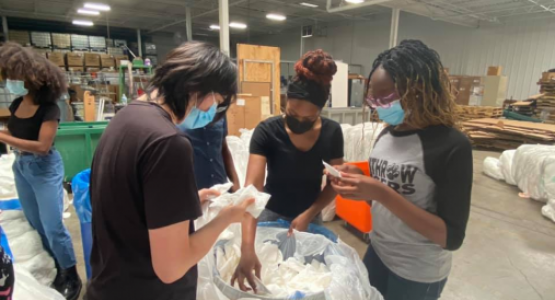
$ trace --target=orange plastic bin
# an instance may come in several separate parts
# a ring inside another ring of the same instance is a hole
[[[371,206],[367,202],[348,199],[346,199],[338,195],[336,198],[336,213],[339,217],[362,233],[366,235],[372,231],[372,223]],[[367,162],[352,162],[346,164],[354,165],[361,169],[365,175],[370,176],[370,172],[369,163]]]

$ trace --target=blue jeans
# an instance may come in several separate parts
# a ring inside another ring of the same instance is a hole
[[[63,174],[64,176],[63,163],[60,154],[55,150],[51,150],[48,155],[16,155],[16,159],[13,165],[16,187],[24,214],[31,225],[38,232],[41,237],[44,248],[53,256],[62,269],[66,269],[76,265],[75,255],[71,238],[68,231],[63,223]]]
[[[383,296],[385,300],[436,300],[440,298],[443,289],[448,279],[432,283],[425,283],[417,282],[405,279],[393,273],[382,261],[375,252],[371,245],[370,245],[363,259],[363,261],[368,270],[371,285],[378,289]]]

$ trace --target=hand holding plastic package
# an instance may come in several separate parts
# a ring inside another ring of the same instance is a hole
[[[247,210],[254,218],[258,218],[264,209],[271,196],[268,194],[258,191],[252,184],[249,187],[243,188],[232,194],[228,193],[223,194],[211,200],[209,208],[223,208],[230,205],[238,205],[249,199],[255,198],[254,204],[250,206]]]

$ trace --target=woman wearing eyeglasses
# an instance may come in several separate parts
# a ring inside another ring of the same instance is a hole
[[[339,124],[320,115],[329,96],[332,78],[338,69],[331,56],[322,50],[309,51],[295,64],[296,78],[288,87],[285,115],[268,119],[258,125],[253,134],[250,146],[250,154],[245,185],[252,184],[260,190],[264,190],[272,196],[263,212],[257,220],[248,217],[243,223],[242,255],[240,263],[232,279],[233,283],[237,280],[241,290],[246,290],[245,278],[251,287],[255,288],[253,273],[260,278],[261,265],[256,256],[254,249],[257,222],[275,221],[279,219],[291,221],[291,230],[306,231],[309,223],[322,224],[321,211],[337,196],[329,184],[322,190],[323,161],[334,165],[343,163],[343,135]],[[268,173],[266,178],[266,168]]]
[[[450,84],[438,54],[420,41],[406,40],[396,47],[381,53],[374,62],[369,81],[368,104],[377,109],[380,119],[389,125],[381,134],[369,158],[371,177],[364,176],[355,167],[341,166],[342,178],[333,178],[332,186],[338,193],[347,198],[372,202],[373,228],[370,245],[364,259],[369,272],[371,284],[377,288],[387,300],[432,300],[440,297],[451,268],[451,252],[462,246],[469,214],[473,172],[472,150],[470,142],[456,127],[455,104],[450,93]]]
[[[220,119],[225,113],[225,108],[218,113],[218,107],[228,107],[237,90],[237,71],[233,62],[215,46],[199,42],[188,42],[171,51],[163,64],[158,67],[146,94],[120,111],[110,123],[98,144],[91,170],[91,201],[94,213],[92,222],[93,234],[93,246],[91,256],[92,278],[87,289],[87,300],[173,300],[196,299],[197,276],[197,262],[207,254],[222,231],[234,222],[240,222],[252,200],[246,201],[240,205],[224,208],[219,215],[201,229],[195,232],[194,220],[201,215],[200,202],[206,198],[206,191],[198,191],[193,168],[193,149],[190,142],[179,130],[176,125],[181,124],[189,129],[200,128]]]

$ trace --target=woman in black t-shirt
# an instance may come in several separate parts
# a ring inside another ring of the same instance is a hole
[[[259,222],[283,219],[291,222],[290,233],[293,229],[305,232],[310,222],[321,224],[321,211],[337,196],[329,184],[322,189],[323,161],[335,165],[343,164],[343,137],[340,125],[334,121],[321,117],[321,112],[329,96],[332,78],[338,69],[331,56],[322,50],[309,51],[295,64],[296,78],[288,87],[285,115],[268,119],[259,124],[253,134],[250,146],[250,155],[245,185],[252,185],[272,195],[265,209],[258,219]],[[254,250],[254,244],[256,228],[256,219],[250,218],[243,221],[242,257],[231,283],[237,280],[240,288],[246,291],[245,278],[251,287],[255,287],[252,269],[259,278],[261,267]],[[266,183],[264,183],[267,168],[268,172]]]
[[[15,150],[16,158],[13,167],[16,186],[23,211],[30,224],[38,231],[45,248],[55,259],[58,271],[53,286],[68,299],[78,299],[82,284],[76,270],[76,260],[70,235],[63,223],[63,165],[60,154],[52,147],[58,126],[60,111],[56,102],[66,89],[65,77],[59,68],[43,57],[14,43],[7,43],[0,48],[0,68],[8,90],[17,96],[10,107],[11,115],[8,122],[8,130],[0,132],[0,141],[9,145]]]

